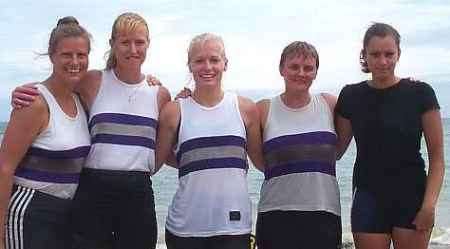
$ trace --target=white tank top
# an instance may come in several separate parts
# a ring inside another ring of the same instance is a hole
[[[310,104],[301,108],[293,109],[286,106],[282,101],[280,96],[274,97],[271,101],[267,120],[263,136],[264,143],[263,147],[264,157],[266,163],[265,178],[262,187],[258,211],[263,212],[275,210],[304,211],[326,211],[340,216],[340,201],[339,190],[336,178],[335,164],[336,158],[336,136],[333,121],[333,115],[326,101],[321,94],[311,96]]]
[[[90,142],[86,115],[77,96],[73,95],[74,100],[76,104],[77,114],[74,118],[67,115],[61,108],[54,97],[44,85],[38,84],[37,86],[40,93],[47,103],[49,111],[49,117],[48,126],[38,135],[17,167],[14,180],[16,184],[43,192],[60,198],[67,199],[72,199],[78,185],[79,175],[86,157],[89,152]]]
[[[150,87],[145,80],[137,84],[127,84],[119,80],[116,76],[113,70],[106,70],[102,72],[102,81],[97,95],[91,108],[90,113],[89,127],[92,140],[92,146],[85,167],[94,169],[113,170],[153,172],[155,163],[155,147],[156,131],[159,111],[158,110],[157,97],[158,87]]]
[[[179,186],[170,206],[166,223],[166,228],[175,235],[185,237],[207,237],[221,235],[234,235],[251,233],[251,204],[248,193],[246,176],[248,168],[246,148],[246,134],[245,127],[239,111],[237,96],[232,93],[225,92],[222,102],[213,107],[206,107],[202,106],[190,98],[180,100],[181,119],[178,137],[177,157],[179,168]]]

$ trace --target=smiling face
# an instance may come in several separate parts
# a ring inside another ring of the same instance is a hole
[[[84,37],[66,37],[68,38],[63,38],[58,42],[56,47],[50,58],[53,65],[53,74],[59,79],[63,81],[68,82],[75,84],[79,82],[82,77],[84,76],[87,71],[88,65],[89,41]]]
[[[148,47],[149,47],[148,34],[146,27],[140,26],[131,31],[122,31],[118,33],[114,40],[111,41],[111,45],[116,61],[116,66],[124,68],[137,68],[141,66],[145,60]]]
[[[223,45],[219,42],[215,40],[208,40],[196,43],[190,48],[189,55],[189,61],[188,65],[191,72],[196,85],[200,86],[203,85],[220,85],[222,78],[223,72],[227,71],[226,70],[227,65],[226,59],[224,56],[224,50]]]
[[[393,78],[396,64],[399,58],[399,53],[398,46],[394,38],[390,34],[383,37],[379,36],[373,36],[369,41],[365,50],[365,54],[364,54],[368,69],[369,69],[372,74],[372,78],[375,80],[382,81]]]
[[[286,88],[286,91],[308,91],[313,81],[316,77],[317,73],[316,59],[312,56],[307,56],[303,54],[293,54],[288,56],[280,68],[280,73],[284,79]]]

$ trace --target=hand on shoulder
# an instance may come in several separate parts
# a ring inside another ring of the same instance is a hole
[[[164,106],[169,102],[170,102],[171,98],[170,91],[169,93],[168,89],[163,86],[160,86],[158,89],[157,99],[158,105],[158,110],[161,111]]]
[[[11,105],[14,109],[18,109],[29,106],[35,99],[36,96],[39,95],[39,91],[37,89],[36,84],[39,82],[33,82],[31,83],[27,83],[23,85],[21,85],[15,88],[11,94]]]

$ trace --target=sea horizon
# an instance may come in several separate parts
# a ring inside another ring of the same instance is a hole
[[[450,171],[450,118],[443,118],[444,134],[444,143],[445,161],[447,176],[445,176],[437,209],[435,226],[429,248],[438,249],[450,248],[450,178],[448,175]],[[350,210],[352,197],[351,190],[351,183],[353,164],[356,153],[357,152],[353,141],[348,150],[341,160],[337,162],[336,169],[336,175],[340,189],[341,213],[343,232],[343,248],[352,248],[353,244],[350,229]],[[164,249],[164,226],[167,213],[171,200],[176,190],[178,178],[177,170],[165,165],[156,175],[152,177],[153,187],[155,195],[155,206],[157,215],[158,227],[158,248]],[[253,233],[256,220],[257,204],[259,200],[260,189],[263,179],[263,174],[251,166],[248,173],[248,189],[252,203],[253,221]],[[0,121],[0,141],[1,141],[6,123]],[[422,144],[422,154],[427,164],[427,155],[424,142]]]

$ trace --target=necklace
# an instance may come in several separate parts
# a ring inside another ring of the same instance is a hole
[[[144,84],[142,84],[139,86],[131,88],[132,89],[131,91],[128,95],[128,102],[131,103],[135,101],[137,97],[137,94]]]

